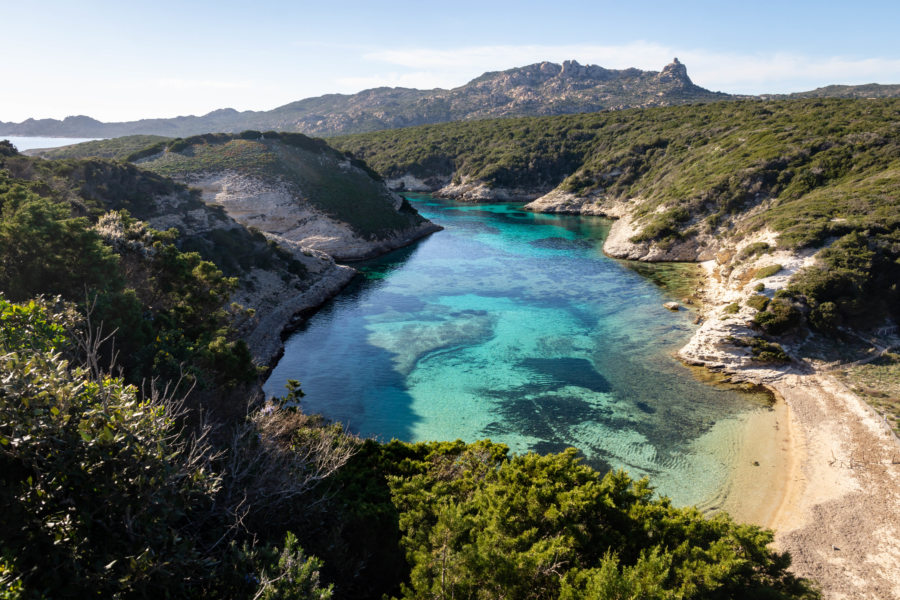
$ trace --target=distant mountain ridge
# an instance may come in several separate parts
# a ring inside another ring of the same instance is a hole
[[[86,116],[71,116],[64,119],[28,119],[20,123],[0,122],[0,135],[79,137],[116,137],[139,134],[181,137],[212,132],[238,132],[246,130],[298,132],[318,137],[368,132],[419,125],[512,116],[540,116],[705,102],[749,97],[710,91],[693,83],[684,64],[676,58],[659,72],[633,68],[617,70],[594,65],[582,65],[572,59],[561,63],[543,62],[501,71],[485,73],[462,86],[451,89],[373,88],[354,94],[331,94],[299,100],[268,111],[239,111],[229,108],[215,110],[205,115],[105,123]],[[869,84],[864,86],[832,86],[790,95],[763,95],[761,99],[793,97],[900,97],[900,85]]]
[[[63,119],[29,119],[20,123],[0,123],[0,133],[11,135],[38,135],[76,137],[115,137],[137,134],[149,134],[176,137],[211,132],[237,132],[250,129],[288,131],[320,136],[367,132],[415,125],[496,117],[550,115],[728,99],[734,96],[707,90],[694,84],[688,76],[686,67],[676,59],[658,72],[635,69],[613,70],[594,65],[582,65],[573,60],[560,63],[543,62],[498,72],[487,72],[458,88],[425,90],[383,87],[366,90],[352,95],[332,94],[296,101],[269,111],[238,111],[229,108],[212,111],[206,115],[107,123],[85,116],[74,116]]]

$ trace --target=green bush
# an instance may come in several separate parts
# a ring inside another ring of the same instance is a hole
[[[655,499],[646,481],[632,481],[622,472],[601,475],[579,463],[574,448],[548,457],[530,454],[505,458],[505,448],[482,442],[470,445],[450,444],[421,444],[404,449],[404,462],[393,462],[403,472],[390,479],[394,502],[400,510],[401,541],[412,570],[402,597],[497,597],[522,598],[589,597],[600,590],[640,590],[667,598],[752,597],[815,597],[815,593],[787,572],[788,559],[766,548],[772,535],[754,526],[740,525],[721,515],[708,520],[695,509],[677,509],[666,499]]]
[[[758,337],[746,338],[735,338],[731,337],[729,341],[739,347],[749,347],[751,351],[751,360],[766,363],[773,363],[777,364],[790,362],[790,358],[779,343],[768,341]]]
[[[769,277],[774,275],[781,271],[783,267],[779,264],[774,264],[758,269],[753,276],[757,279],[761,279]]]
[[[779,335],[797,326],[801,323],[801,314],[799,310],[788,301],[783,299],[776,299],[768,303],[766,310],[760,310],[754,317],[754,322],[768,333],[775,335]]]
[[[756,309],[757,311],[761,311],[765,310],[770,300],[765,296],[760,294],[756,294],[747,299],[746,304],[752,308]]]
[[[742,249],[738,257],[740,259],[746,259],[761,254],[768,253],[771,249],[770,245],[765,242],[756,242],[748,245]]]
[[[814,307],[810,312],[808,316],[809,323],[818,330],[825,332],[831,332],[837,329],[842,323],[842,317],[838,305],[833,302],[826,301]]]
[[[117,261],[115,255],[90,228],[85,218],[72,218],[69,211],[63,207],[37,195],[20,184],[13,184],[4,191],[0,185],[0,207],[3,217],[0,221],[0,288],[13,300],[24,300],[41,293],[54,295],[61,294],[70,298],[84,297],[85,289],[108,289],[122,284],[117,272]]]
[[[207,567],[198,546],[172,526],[192,511],[204,511],[218,482],[215,476],[203,470],[203,462],[191,466],[185,445],[171,440],[176,427],[162,404],[139,400],[135,388],[111,377],[92,381],[84,370],[72,367],[59,353],[67,348],[60,336],[67,325],[44,304],[16,306],[0,301],[5,322],[12,318],[19,324],[11,336],[6,327],[0,335],[0,369],[4,374],[0,386],[0,499],[5,512],[0,524],[0,547],[30,595],[68,596],[165,595],[186,587],[190,577]],[[27,326],[30,333],[23,342],[21,326]]]
[[[757,337],[751,345],[752,353],[752,359],[756,361],[768,363],[785,363],[790,362],[790,358],[779,344],[758,339]]]
[[[735,314],[739,312],[740,306],[736,301],[726,306],[723,310],[727,314]]]
[[[263,571],[260,578],[259,589],[253,596],[254,600],[329,600],[332,596],[333,586],[321,587],[319,579],[322,562],[315,557],[307,557],[293,533],[287,532],[283,547],[279,553],[268,560],[274,568],[273,572]]]

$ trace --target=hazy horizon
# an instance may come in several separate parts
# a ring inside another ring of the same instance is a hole
[[[784,5],[773,1],[757,2],[751,7],[702,2],[682,3],[648,2],[638,11],[610,2],[556,1],[550,11],[542,2],[457,2],[451,8],[407,1],[372,4],[353,1],[342,3],[340,12],[313,3],[267,0],[250,9],[241,3],[201,1],[187,4],[164,0],[150,7],[100,1],[73,4],[50,0],[37,11],[33,5],[7,5],[7,22],[23,25],[6,31],[9,47],[28,49],[0,66],[0,76],[11,92],[0,97],[0,122],[84,115],[107,122],[206,114],[220,108],[265,111],[295,101],[331,93],[350,94],[375,87],[454,88],[488,71],[499,71],[544,61],[575,60],[614,69],[634,67],[658,72],[677,55],[696,84],[711,90],[736,94],[791,93],[833,84],[900,83],[900,51],[893,28],[900,19],[900,5],[881,1],[856,2],[852,9],[804,1]]]

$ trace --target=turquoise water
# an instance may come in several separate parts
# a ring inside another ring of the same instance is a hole
[[[467,205],[415,195],[410,199],[423,215],[446,228],[422,241],[383,258],[354,265],[365,274],[316,314],[286,342],[285,353],[265,386],[268,395],[282,395],[286,379],[298,379],[304,391],[303,410],[326,415],[364,436],[411,441],[461,438],[467,441],[487,438],[508,444],[514,452],[554,452],[573,445],[583,451],[586,461],[599,469],[624,468],[636,476],[649,475],[655,487],[681,504],[696,504],[713,497],[728,475],[734,442],[726,435],[711,449],[702,440],[716,423],[736,429],[742,415],[762,408],[765,400],[704,385],[671,356],[692,332],[690,313],[672,313],[661,306],[668,298],[650,281],[601,253],[609,222],[598,218],[534,214],[510,205]]]

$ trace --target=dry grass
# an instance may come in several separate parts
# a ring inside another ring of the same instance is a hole
[[[866,364],[856,365],[837,373],[838,377],[869,404],[885,417],[895,432],[900,436],[900,354],[888,352],[879,358]]]

